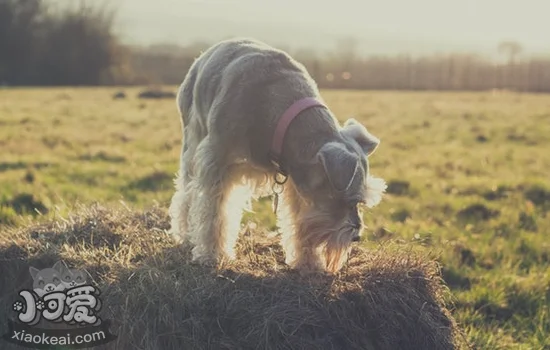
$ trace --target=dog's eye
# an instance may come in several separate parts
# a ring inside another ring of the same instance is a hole
[[[44,285],[44,281],[42,280],[41,279],[38,283],[39,286],[43,286]]]
[[[56,276],[53,280],[54,283],[59,283],[59,280]]]
[[[69,281],[70,280],[70,276],[66,276],[65,279],[65,280]]]
[[[79,276],[75,279],[78,281],[82,280],[82,278],[83,277]]]

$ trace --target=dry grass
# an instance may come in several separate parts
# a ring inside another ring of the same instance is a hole
[[[454,306],[452,313],[471,344],[478,349],[550,349],[550,240],[550,185],[548,181],[550,160],[550,95],[503,92],[401,92],[322,90],[323,97],[342,123],[351,116],[364,123],[372,133],[381,138],[382,144],[370,161],[371,174],[384,178],[391,187],[381,204],[363,216],[367,227],[360,246],[376,251],[389,244],[405,252],[415,249],[425,256],[435,255],[445,281],[451,290]],[[180,123],[173,99],[138,99],[142,87],[124,88],[126,99],[112,99],[120,87],[104,88],[50,88],[0,89],[0,246],[18,245],[11,250],[47,249],[34,239],[21,239],[8,225],[26,232],[29,219],[40,221],[73,212],[75,203],[91,204],[97,201],[112,208],[122,200],[135,211],[150,207],[168,208],[174,189],[172,180],[177,169],[181,143]],[[73,258],[74,265],[121,266],[119,271],[132,271],[143,264],[145,252],[158,260],[164,259],[171,244],[160,239],[153,247],[136,249],[127,237],[112,248],[101,235],[93,235],[87,244],[89,252],[78,246],[78,255],[72,252],[75,240],[57,254]],[[243,223],[253,221],[260,229],[277,230],[269,199],[252,203],[254,213],[246,213]],[[107,271],[96,278],[113,279],[120,280],[119,273]],[[176,271],[189,268],[178,252]],[[131,223],[117,223],[117,231],[130,229]],[[174,87],[162,87],[167,91],[177,91]]]
[[[275,237],[258,230],[246,230],[239,243],[238,262],[221,264],[216,270],[189,264],[190,251],[187,247],[175,245],[164,231],[169,226],[165,210],[155,209],[143,212],[135,212],[128,209],[110,210],[97,206],[82,209],[67,219],[60,219],[4,232],[0,238],[0,308],[8,313],[18,290],[30,284],[29,266],[49,266],[60,258],[76,268],[85,268],[102,292],[102,318],[113,320],[112,330],[119,338],[108,345],[109,349],[339,349],[454,349],[459,347],[458,328],[445,306],[448,296],[435,263],[411,251],[398,253],[383,249],[368,253],[364,248],[356,248],[346,269],[337,276],[319,275],[304,277],[288,269],[283,262],[283,255]],[[4,329],[8,317],[0,317],[0,323]]]

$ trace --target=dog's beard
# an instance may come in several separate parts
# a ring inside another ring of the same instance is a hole
[[[353,237],[359,235],[359,230],[347,225],[345,225],[329,235],[323,248],[323,253],[327,270],[334,273],[341,269],[347,259],[353,241]]]
[[[304,239],[310,246],[314,247],[324,260],[323,262],[327,271],[334,273],[341,269],[347,259],[354,237],[358,236],[360,229],[355,228],[348,222],[344,220],[336,220],[328,213],[321,211],[312,210],[301,218],[300,233]]]

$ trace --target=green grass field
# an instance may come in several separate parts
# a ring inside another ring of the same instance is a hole
[[[550,349],[550,96],[507,93],[468,93],[323,91],[324,99],[341,121],[354,116],[383,141],[370,161],[372,174],[389,182],[388,194],[379,206],[365,214],[366,231],[362,243],[369,247],[393,245],[399,249],[416,249],[427,252],[440,263],[443,277],[453,293],[453,314],[472,344],[479,349]],[[80,202],[144,208],[158,204],[166,209],[173,191],[172,178],[177,169],[181,140],[180,124],[174,100],[137,100],[138,89],[126,89],[128,99],[113,100],[112,95],[117,89],[66,88],[62,89],[0,89],[0,230],[53,216],[66,215]],[[245,217],[270,230],[275,224],[269,201],[255,203],[257,214]],[[9,240],[4,234],[0,239]]]

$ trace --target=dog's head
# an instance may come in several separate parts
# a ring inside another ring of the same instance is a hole
[[[61,271],[64,266],[62,262],[58,260],[52,268],[47,268],[40,270],[31,266],[29,269],[29,271],[33,279],[33,290],[39,295],[37,296],[42,296],[48,293],[64,290],[64,286],[61,282]]]
[[[76,269],[70,269],[66,267],[65,268],[62,272],[62,282],[65,286],[67,288],[71,288],[84,284],[86,281],[86,277],[84,272],[80,270]]]
[[[320,245],[324,245],[326,262],[328,270],[336,271],[340,268],[351,243],[359,240],[362,229],[362,206],[371,207],[379,203],[386,186],[384,181],[370,176],[368,158],[377,148],[380,143],[379,139],[368,132],[366,128],[353,119],[349,119],[340,131],[341,138],[336,142],[325,143],[308,165],[293,178],[298,191],[307,203],[300,214],[301,230]]]

